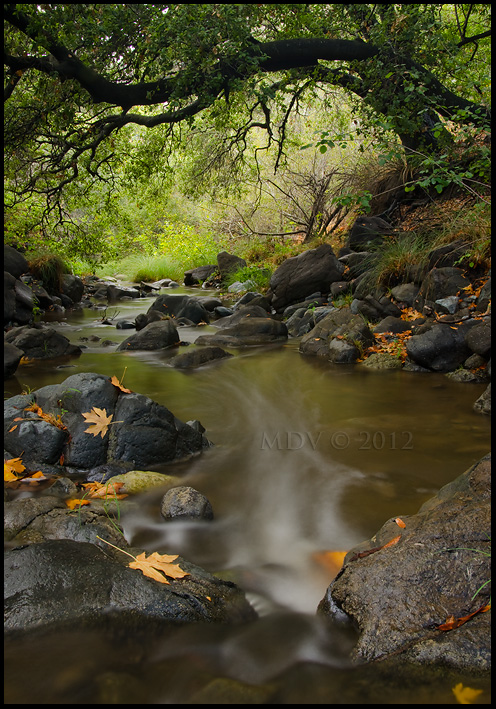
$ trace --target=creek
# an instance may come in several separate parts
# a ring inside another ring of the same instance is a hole
[[[235,357],[189,371],[176,370],[166,363],[179,350],[123,353],[89,340],[81,357],[63,363],[46,361],[19,367],[15,377],[5,381],[5,397],[61,381],[78,372],[94,372],[122,378],[125,386],[161,402],[183,421],[199,419],[214,445],[197,457],[165,466],[161,471],[177,475],[208,497],[215,513],[213,522],[164,521],[159,514],[160,491],[141,496],[139,508],[121,516],[126,538],[132,545],[151,551],[178,554],[213,573],[219,573],[241,585],[260,616],[256,622],[242,627],[194,626],[173,629],[166,637],[114,637],[98,630],[28,633],[12,639],[6,644],[6,703],[251,703],[456,704],[452,689],[458,683],[484,690],[476,703],[490,703],[489,679],[446,670],[414,668],[399,674],[385,663],[353,668],[347,657],[356,637],[352,628],[335,625],[315,612],[334,574],[325,551],[345,551],[375,534],[388,518],[412,514],[442,486],[454,479],[490,450],[490,421],[471,407],[486,385],[456,383],[440,373],[376,372],[357,365],[336,365],[299,354],[297,339],[283,345],[232,350]],[[101,324],[102,310],[82,309],[52,323],[76,345],[91,334],[116,343],[135,332]],[[130,320],[150,307],[152,297],[109,306],[106,313]],[[210,326],[178,328],[182,341],[192,343],[199,335],[216,329]],[[175,292],[198,294],[198,290],[179,289]]]

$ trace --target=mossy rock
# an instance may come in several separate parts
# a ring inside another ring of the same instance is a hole
[[[128,494],[139,494],[151,489],[166,486],[170,487],[180,483],[180,477],[160,473],[152,471],[148,471],[132,470],[132,471],[112,477],[112,483],[121,482],[125,485],[119,491]]]
[[[372,353],[362,364],[370,369],[382,370],[391,369],[401,369],[403,365],[400,359],[396,356],[385,353]]]

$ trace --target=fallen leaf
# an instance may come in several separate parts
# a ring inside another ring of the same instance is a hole
[[[26,411],[36,413],[40,418],[62,430],[67,430],[67,428],[61,419],[60,415],[55,416],[54,414],[45,413],[39,405],[34,403],[24,409]],[[14,419],[17,420],[26,420],[24,419]]]
[[[385,544],[381,546],[372,548],[355,554],[350,558],[350,562],[360,558],[363,558],[371,554],[392,546],[398,543],[401,538],[401,534],[391,540]]]
[[[141,570],[144,575],[154,579],[161,583],[170,584],[166,576],[173,578],[181,578],[189,574],[183,570],[177,565],[170,563],[176,559],[178,555],[161,555],[154,551],[147,559],[144,551],[143,553],[137,556],[134,561],[129,563],[129,568]]]
[[[479,689],[473,689],[473,688],[464,686],[462,683],[458,683],[455,687],[452,688],[452,691],[459,704],[471,704],[475,698],[479,696],[483,691]]]
[[[4,461],[4,481],[14,481],[18,479],[18,475],[22,474],[22,472],[26,469],[22,462],[21,458],[13,458]]]
[[[406,524],[404,522],[401,518],[397,517],[394,521],[400,528],[406,528]]]
[[[113,417],[113,414],[107,415],[106,409],[102,409],[95,407],[93,407],[90,412],[82,413],[82,415],[86,420],[86,422],[91,424],[89,428],[84,431],[97,437],[100,434],[103,439],[108,430],[108,427]]]
[[[90,501],[88,500],[77,498],[71,498],[73,499],[69,499],[65,500],[65,504],[72,510],[76,508],[81,506],[90,504]]]
[[[124,486],[124,482],[114,482],[102,483],[95,482],[91,483],[85,483],[81,485],[87,490],[89,497],[93,498],[108,499],[106,498],[115,499],[122,499],[128,496],[127,493],[119,493],[120,489]]]
[[[463,617],[457,618],[451,614],[444,623],[437,626],[437,630],[445,631],[449,631],[458,628],[469,620],[474,616],[479,613],[483,613],[489,611],[491,607],[491,604],[487,604],[482,606],[475,611]]]
[[[126,393],[131,393],[133,392],[129,389],[125,388],[115,375],[111,377],[111,383],[122,391]]]

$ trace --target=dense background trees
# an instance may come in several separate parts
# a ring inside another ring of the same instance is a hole
[[[363,154],[381,164],[403,164],[407,190],[417,185],[439,191],[454,181],[476,192],[487,179],[489,146],[480,139],[489,126],[490,4],[299,5],[287,4],[5,4],[4,8],[5,126],[7,236],[8,240],[60,239],[76,254],[102,253],[112,248],[112,237],[127,230],[128,239],[146,222],[150,233],[177,216],[177,193],[195,198],[191,211],[198,211],[202,194],[229,205],[229,194],[237,193],[236,208],[222,215],[227,231],[269,234],[303,233],[307,239],[336,223],[353,201],[368,208],[367,190],[352,178],[354,168]],[[271,199],[279,214],[277,222],[270,207]]]

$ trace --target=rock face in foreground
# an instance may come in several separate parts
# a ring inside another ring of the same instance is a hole
[[[490,612],[479,613],[456,629],[445,631],[436,629],[451,617],[462,618],[487,604],[490,597],[490,583],[472,599],[477,590],[490,579],[490,480],[491,464],[489,454],[451,483],[442,488],[437,495],[424,504],[416,515],[400,517],[407,525],[401,529],[394,520],[388,521],[374,538],[352,549],[347,555],[342,569],[327,591],[319,606],[320,612],[334,616],[341,608],[358,627],[360,635],[353,657],[358,661],[369,661],[395,654],[408,661],[423,664],[437,663],[470,670],[488,670],[490,666]],[[378,550],[396,537],[400,537],[396,543]]]
[[[61,539],[16,548],[6,552],[4,578],[6,630],[28,630],[45,626],[75,624],[81,628],[93,623],[101,627],[114,620],[133,631],[147,622],[158,623],[182,624],[190,622],[244,622],[253,619],[257,616],[239,588],[232,583],[215,578],[203,569],[179,558],[174,562],[190,574],[183,578],[170,580],[168,585],[142,575],[142,571],[128,567],[129,557],[108,547],[104,549],[90,543]],[[142,550],[125,549],[136,555]]]

